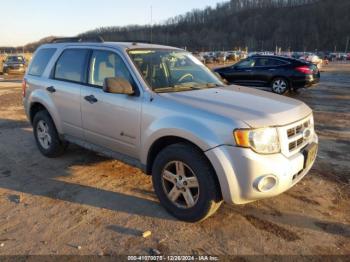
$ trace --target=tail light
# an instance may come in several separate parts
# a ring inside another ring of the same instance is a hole
[[[26,96],[26,92],[27,84],[25,79],[23,79],[22,84],[22,96],[25,97]]]
[[[301,73],[306,74],[313,74],[313,71],[307,66],[299,66],[301,67],[296,67],[295,70]]]

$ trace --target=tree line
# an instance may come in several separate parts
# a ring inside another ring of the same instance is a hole
[[[273,50],[277,47],[283,50],[306,51],[339,51],[344,52],[347,40],[350,35],[350,1],[346,0],[230,0],[230,1],[217,4],[216,7],[208,7],[204,9],[195,9],[188,13],[171,18],[164,22],[152,25],[139,25],[104,27],[85,32],[78,36],[91,37],[101,36],[107,41],[142,41],[181,47],[193,51],[248,49],[253,51],[268,50]],[[34,49],[48,39],[27,45],[25,49]]]

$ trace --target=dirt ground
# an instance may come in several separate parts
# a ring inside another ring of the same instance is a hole
[[[153,191],[151,179],[135,168],[72,145],[63,157],[56,159],[46,159],[37,150],[30,125],[26,121],[21,103],[21,92],[20,81],[0,79],[0,255],[78,254],[85,255],[149,254],[151,247],[160,250],[163,254],[258,255],[264,254],[287,255],[340,255],[350,254],[350,101],[350,64],[332,64],[324,68],[321,82],[317,87],[303,90],[290,96],[304,101],[315,110],[316,129],[320,137],[320,150],[317,161],[310,174],[292,189],[277,197],[242,206],[223,205],[216,215],[201,223],[191,224],[181,222],[168,215],[160,205]],[[140,235],[149,229],[153,235],[145,239]]]

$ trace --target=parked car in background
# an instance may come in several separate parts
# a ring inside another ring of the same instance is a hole
[[[206,54],[202,57],[204,58],[204,63],[206,64],[210,64],[214,63],[214,56],[210,54]]]
[[[319,56],[312,54],[311,54],[307,56],[305,60],[311,63],[316,65],[319,69],[322,67],[323,61]]]
[[[242,85],[257,86],[269,86],[274,93],[283,94],[292,89],[296,89],[311,86],[319,82],[320,77],[320,73],[317,67],[311,63],[291,58],[276,56],[268,56],[254,55],[234,65],[213,70],[229,82]]]
[[[239,53],[234,51],[232,52],[228,52],[228,58],[227,56],[228,61],[238,61],[240,58],[239,54],[237,54]]]
[[[348,54],[344,53],[342,53],[339,55],[340,59],[338,60],[342,61],[346,61],[348,57]]]
[[[24,74],[26,69],[26,62],[24,57],[20,55],[9,55],[11,56],[7,56],[6,60],[3,61],[3,64],[2,73],[6,74],[13,73],[17,73]]]

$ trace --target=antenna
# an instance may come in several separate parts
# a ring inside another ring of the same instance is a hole
[[[151,34],[150,39],[151,37],[150,41],[152,44],[153,40],[153,6],[151,5],[150,9],[151,7]]]

